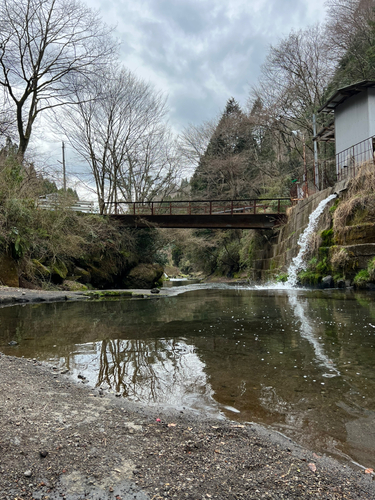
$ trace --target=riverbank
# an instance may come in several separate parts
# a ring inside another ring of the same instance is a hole
[[[0,306],[13,305],[25,303],[34,303],[49,302],[68,301],[89,300],[105,298],[144,298],[156,296],[150,289],[114,290],[73,291],[49,291],[23,288],[17,287],[8,287],[0,286]],[[167,295],[170,293],[166,287],[165,289],[160,289],[159,295]]]
[[[31,360],[0,355],[1,417],[0,445],[1,449],[0,478],[1,499],[67,500],[90,499],[148,499],[177,498],[257,499],[261,498],[280,499],[320,498],[333,499],[375,499],[375,488],[372,475],[303,449],[280,435],[256,425],[242,425],[226,420],[212,420],[201,414],[185,411],[177,412],[172,409],[138,406],[104,392],[99,388],[91,389],[81,380],[73,380],[68,373],[60,373],[56,368]]]
[[[32,303],[71,301],[90,300],[127,299],[151,298],[175,295],[185,292],[188,288],[185,285],[177,287],[163,287],[156,289],[119,289],[103,290],[81,291],[51,291],[13,287],[0,286],[0,307],[3,306]],[[234,285],[240,285],[246,282],[233,281],[221,279],[222,280],[213,280],[207,281],[207,286],[210,287],[214,284],[222,284],[226,283]],[[199,284],[204,286],[204,282]]]

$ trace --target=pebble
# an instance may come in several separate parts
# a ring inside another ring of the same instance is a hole
[[[27,477],[31,477],[32,475],[32,471],[30,470],[28,470],[24,472],[24,476]]]

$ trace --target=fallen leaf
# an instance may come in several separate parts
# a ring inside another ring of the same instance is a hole
[[[314,472],[316,472],[317,469],[315,464],[313,463],[309,463],[308,465],[310,469]]]
[[[374,470],[371,468],[367,468],[365,471],[366,474],[370,474],[374,473]]]

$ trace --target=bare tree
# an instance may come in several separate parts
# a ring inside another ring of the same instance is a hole
[[[77,0],[2,0],[0,7],[0,84],[5,91],[8,102],[12,104],[16,119],[19,141],[19,154],[24,155],[29,143],[34,123],[40,113],[70,101],[72,96],[71,78],[79,73],[82,80],[96,72],[97,68],[107,63],[115,52],[115,45],[110,36],[111,30],[102,24],[98,14],[85,6]]]
[[[267,116],[273,116],[275,124],[279,124],[280,128],[284,130],[305,130],[312,136],[312,114],[323,103],[327,86],[333,75],[334,69],[334,64],[330,56],[329,46],[326,42],[326,33],[322,27],[317,25],[300,31],[291,33],[270,49],[266,62],[263,66],[259,83],[252,91],[253,101],[260,98],[267,111]]]
[[[359,80],[369,79],[373,79],[375,74],[374,59],[374,54],[375,32],[374,28],[375,18],[375,4],[374,0],[327,0],[328,12],[327,31],[329,46],[331,51],[338,63],[338,69],[334,85],[346,85]]]
[[[219,118],[213,120],[204,122],[200,125],[189,124],[178,137],[179,151],[187,169],[195,169],[199,164],[215,131],[219,121]]]
[[[128,201],[146,201],[168,194],[175,186],[179,173],[176,148],[171,134],[165,122],[166,108],[165,98],[150,85],[134,76],[130,71],[113,67],[104,75],[98,74],[84,87],[78,80],[76,88],[76,99],[77,105],[66,107],[58,121],[73,148],[89,167],[93,176],[101,214],[105,211],[109,203],[119,201],[119,197]]]

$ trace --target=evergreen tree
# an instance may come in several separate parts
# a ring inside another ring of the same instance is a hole
[[[205,153],[201,159],[191,181],[192,196],[196,198],[228,198],[251,197],[253,193],[251,186],[251,182],[254,177],[254,162],[257,145],[252,133],[252,129],[248,118],[242,111],[235,98],[230,98],[227,102],[225,109],[208,145]]]

